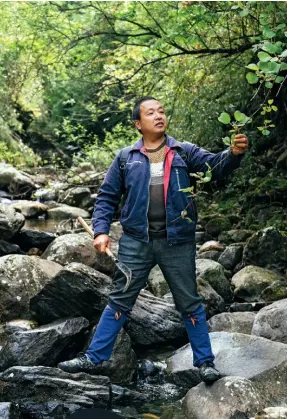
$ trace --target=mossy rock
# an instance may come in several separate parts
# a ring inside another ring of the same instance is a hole
[[[217,217],[207,222],[205,228],[206,232],[212,236],[212,237],[216,237],[223,231],[227,231],[231,229],[232,227],[230,221],[226,218],[221,217]]]

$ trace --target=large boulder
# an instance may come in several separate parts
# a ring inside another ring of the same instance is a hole
[[[82,317],[80,318],[73,318],[55,322],[29,330],[22,330],[12,333],[7,333],[6,341],[0,353],[0,371],[4,371],[10,367],[19,365],[26,366],[34,366],[39,365],[54,366],[60,358],[63,351],[70,346],[74,347],[78,342],[78,346],[81,350],[84,333],[89,325],[89,321]],[[71,347],[68,350],[72,352]]]
[[[237,230],[233,230],[225,231],[221,232],[218,238],[220,242],[222,242],[228,245],[233,243],[237,243],[244,242],[251,236],[255,233],[251,230],[235,229]]]
[[[281,279],[281,275],[269,270],[256,266],[251,265],[244,268],[235,274],[232,278],[231,282],[234,289],[234,293],[235,297],[241,300],[248,302],[260,301],[260,296],[263,290],[279,279]]]
[[[164,277],[162,272],[159,267],[160,266],[155,266],[151,271],[149,277],[149,283],[148,288],[154,295],[158,297],[162,297],[169,292],[169,287],[167,282]]]
[[[265,408],[261,411],[256,414],[255,417],[249,418],[252,419],[287,419],[287,407],[275,406],[271,406],[273,407],[269,407]]]
[[[236,376],[253,381],[263,394],[265,394],[265,400],[280,400],[286,404],[287,396],[285,389],[287,385],[287,345],[282,343],[276,342],[257,336],[238,333],[218,332],[212,332],[210,336],[213,352],[215,356],[215,365],[223,376]],[[167,361],[167,371],[169,379],[177,384],[189,387],[197,385],[200,381],[199,373],[197,368],[193,367],[193,358],[190,345],[188,344],[177,350]]]
[[[0,401],[12,402],[19,405],[22,413],[26,416],[38,419],[42,418],[57,419],[66,417],[70,415],[80,408],[84,409],[95,407],[108,409],[111,402],[110,393],[111,391],[109,378],[101,376],[91,376],[85,373],[71,374],[63,371],[57,368],[53,368],[42,366],[16,366],[8,369],[0,375],[1,388],[0,397]]]
[[[0,257],[11,254],[24,254],[24,253],[20,248],[18,245],[8,242],[4,240],[0,240]]]
[[[287,330],[286,326],[287,322],[287,299],[277,301],[270,305],[260,310],[257,314],[254,321],[252,332],[252,334],[266,338],[274,341],[278,341],[287,344]]]
[[[13,208],[18,212],[22,213],[23,214],[25,218],[38,218],[38,217],[46,214],[48,210],[48,206],[47,206],[43,204],[35,201],[31,201],[24,200],[20,201],[16,202],[18,203],[13,204]]]
[[[45,324],[61,318],[70,317],[84,317],[90,320],[97,321],[108,300],[108,295],[111,290],[112,284],[112,280],[107,276],[85,265],[77,263],[72,263],[61,270],[34,295],[30,302],[30,308],[34,316],[40,324]]]
[[[43,254],[41,258],[54,261],[60,264],[65,265],[74,262],[82,263],[102,272],[108,274],[112,274],[114,270],[114,263],[111,258],[96,251],[94,247],[92,238],[86,233],[72,234],[67,234],[58,237],[51,243]],[[117,244],[112,241],[112,250],[116,255],[117,251]]]
[[[85,187],[77,187],[62,191],[60,192],[58,197],[58,201],[65,204],[70,206],[77,207],[88,210],[93,204],[93,200],[91,197],[91,192],[89,188]]]
[[[4,402],[0,403],[0,418],[5,419],[22,419],[22,416],[17,406],[10,402]]]
[[[13,237],[13,242],[19,245],[21,249],[27,252],[29,249],[34,248],[41,249],[39,250],[43,251],[53,242],[56,237],[56,235],[52,233],[36,230],[23,229]]]
[[[213,241],[208,241],[206,242],[199,248],[198,253],[201,254],[210,251],[217,251],[222,252],[224,249],[223,245],[221,244],[217,241],[211,240]]]
[[[273,227],[269,227],[259,231],[247,240],[243,253],[243,263],[246,265],[255,265],[284,272],[287,267],[287,237],[281,234],[278,230]]]
[[[187,338],[184,326],[180,313],[176,311],[173,305],[160,298],[154,296],[150,293],[142,290],[125,325],[125,329],[131,338],[132,344],[144,346],[148,346],[171,343],[179,344],[187,341]]]
[[[6,189],[10,194],[19,196],[20,195],[24,197],[30,197],[36,188],[37,187],[32,179],[32,177],[27,174],[20,171],[8,164],[0,163],[0,189]]]
[[[225,275],[224,268],[218,263],[212,260],[208,259],[196,259],[196,273],[198,278],[201,278],[208,282],[217,293],[226,301],[231,301],[232,297],[232,294],[229,281]]]
[[[183,400],[183,410],[186,418],[191,419],[205,419],[209,418],[216,419],[242,419],[250,417],[251,414],[255,414],[262,405],[263,402],[260,394],[252,382],[249,380],[232,376],[223,378],[216,382],[212,386],[208,386],[203,383],[189,390]]]
[[[32,259],[32,257],[21,255],[8,255],[0,258],[0,322],[14,319],[18,317],[23,318],[30,318],[31,314],[29,308],[29,302],[32,297],[37,294],[48,281],[49,279],[49,272],[43,270],[43,265],[39,266],[37,258]]]
[[[229,270],[233,270],[237,264],[241,261],[243,252],[243,245],[241,244],[231,244],[226,248],[220,256],[218,260],[218,264],[219,262],[225,269]]]
[[[47,213],[48,218],[53,219],[65,219],[81,217],[84,218],[89,218],[89,214],[86,210],[76,207],[65,205],[61,205],[54,208],[49,209]]]
[[[227,217],[222,217],[224,216],[219,217],[219,216],[208,221],[206,225],[205,226],[205,231],[210,235],[213,237],[217,237],[222,231],[226,231],[231,229],[231,224]]]
[[[260,298],[265,301],[271,302],[287,298],[287,280],[279,280],[274,282],[269,286],[262,291],[261,296]]]
[[[211,286],[208,282],[201,278],[197,279],[198,291],[200,295],[203,299],[203,305],[204,303],[207,318],[214,316],[214,315],[223,311],[225,307],[225,304],[223,299]]]
[[[0,235],[1,239],[5,240],[9,240],[10,239],[21,229],[25,222],[25,218],[22,214],[18,213],[12,208],[4,204],[0,204]]]
[[[208,324],[209,332],[217,332],[222,331],[231,332],[235,332],[247,334],[251,334],[252,329],[254,320],[257,313],[251,312],[241,312],[243,313],[238,312],[228,313],[230,312],[225,312],[216,315],[212,317],[212,318],[208,320]]]

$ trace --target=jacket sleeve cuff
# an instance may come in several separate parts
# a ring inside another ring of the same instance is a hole
[[[109,235],[105,232],[98,232],[94,233],[94,239],[98,236],[102,234],[104,234]]]

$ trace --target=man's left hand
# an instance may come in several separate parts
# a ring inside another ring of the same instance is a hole
[[[248,147],[248,139],[246,135],[242,134],[237,134],[233,140],[230,148],[233,155],[238,155],[243,154],[247,151]]]

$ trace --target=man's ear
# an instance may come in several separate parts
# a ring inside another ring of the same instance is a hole
[[[140,120],[136,120],[135,123],[135,125],[136,129],[140,130],[141,129],[141,125]]]

